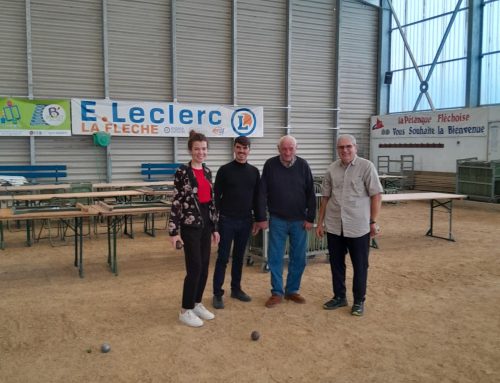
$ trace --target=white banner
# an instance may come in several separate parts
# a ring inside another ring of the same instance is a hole
[[[263,137],[263,107],[236,107],[219,105],[145,102],[115,101],[111,100],[71,99],[72,135],[91,135],[97,132],[105,132],[115,136],[183,137],[188,137],[191,129],[204,134],[208,137],[233,137],[240,136]]]
[[[371,139],[395,138],[444,137],[479,137],[487,135],[488,117],[487,111],[483,108],[471,108],[469,109],[462,109],[455,111],[427,112],[416,112],[404,114],[398,114],[378,116],[371,117]]]

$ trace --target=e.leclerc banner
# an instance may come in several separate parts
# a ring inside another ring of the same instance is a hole
[[[32,100],[16,98],[0,98],[0,136],[71,136],[70,104],[69,100],[60,100],[42,99]]]
[[[72,132],[76,135],[89,135],[99,132],[105,132],[115,136],[183,137],[187,137],[191,128],[210,137],[231,137],[242,136],[263,137],[263,107],[236,107],[220,105],[172,103],[140,102],[82,99],[72,99]]]

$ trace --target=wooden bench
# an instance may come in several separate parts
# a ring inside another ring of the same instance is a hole
[[[67,177],[67,165],[0,165],[0,175],[11,176],[21,176],[29,179],[50,178],[54,178],[55,182],[59,182],[59,178]]]
[[[177,163],[142,163],[141,166],[141,175],[145,176],[145,181],[157,181],[159,175],[163,179],[172,179],[174,174],[181,164]]]

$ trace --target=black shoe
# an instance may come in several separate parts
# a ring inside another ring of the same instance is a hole
[[[251,301],[251,297],[241,290],[232,290],[231,293],[231,298],[234,298],[244,302],[249,302]]]
[[[212,303],[214,308],[217,309],[224,309],[224,304],[223,297],[221,296],[213,296],[213,301]]]
[[[364,312],[364,302],[355,302],[352,307],[351,312],[352,315],[357,316],[362,316]]]
[[[334,297],[329,301],[324,304],[323,303],[323,308],[327,310],[333,310],[342,307],[347,306],[348,303],[346,298]]]

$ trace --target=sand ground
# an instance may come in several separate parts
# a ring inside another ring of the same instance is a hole
[[[429,224],[429,203],[415,202],[384,205],[379,221],[382,227],[379,248],[371,252],[368,291],[365,317],[352,317],[348,307],[333,311],[322,310],[322,303],[332,297],[330,270],[324,254],[310,259],[303,278],[301,292],[307,299],[305,306],[289,302],[272,309],[263,307],[270,290],[269,274],[261,272],[259,256],[253,266],[244,268],[244,289],[254,298],[251,303],[243,303],[227,297],[225,310],[216,311],[216,318],[198,330],[181,325],[178,321],[184,266],[182,253],[172,250],[163,230],[154,239],[142,233],[137,225],[135,239],[119,238],[119,276],[112,276],[107,267],[105,234],[84,241],[85,278],[79,278],[73,264],[72,246],[51,247],[46,239],[29,248],[24,245],[24,232],[6,232],[7,248],[0,252],[0,381],[6,383],[53,382],[414,382],[500,382],[500,206],[464,201],[454,203],[453,226],[454,242],[424,236]],[[447,236],[447,214],[441,213],[436,217],[435,234]],[[204,299],[205,306],[211,307],[211,271]],[[99,347],[106,341],[112,346],[111,352],[102,354]],[[250,341],[250,334],[254,329],[262,333],[259,341]],[[351,272],[349,267],[348,282],[350,291]]]

